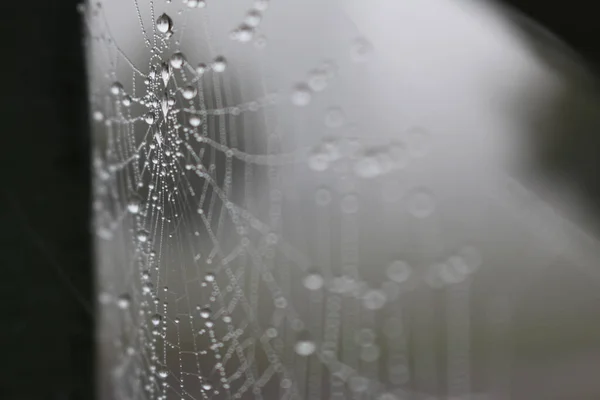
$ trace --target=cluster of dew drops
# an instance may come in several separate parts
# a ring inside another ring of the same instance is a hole
[[[174,114],[181,111],[175,109],[175,92],[169,89],[169,83],[175,71],[189,67],[195,72],[197,79],[178,90],[185,101],[192,101],[198,96],[198,90],[194,83],[208,71],[223,73],[227,67],[227,60],[222,56],[216,56],[210,64],[202,63],[190,67],[184,54],[177,51],[150,68],[144,82],[149,90],[140,98],[135,98],[128,94],[121,83],[116,81],[111,84],[109,93],[119,98],[122,105],[129,108],[134,102],[147,108],[141,119],[150,126],[156,125],[162,117],[165,122],[171,121],[178,127]],[[396,145],[362,151],[354,151],[353,143],[336,143],[326,141],[314,148],[308,160],[309,167],[316,172],[323,172],[344,156],[351,159],[355,152],[361,154],[353,162],[354,173],[361,178],[372,178],[380,176],[391,170],[403,168],[407,159],[404,146]],[[365,308],[372,310],[379,310],[394,297],[389,288],[408,281],[413,269],[404,260],[394,260],[385,271],[391,283],[380,289],[357,288],[356,283],[339,276],[329,285],[329,289],[337,293],[361,292]],[[262,19],[262,12],[268,8],[269,0],[257,0],[247,13],[242,23],[231,32],[231,38],[240,42],[254,41],[259,47],[264,45],[264,37],[256,37],[255,32]],[[314,93],[324,90],[331,76],[324,67],[311,72],[306,82],[297,84],[292,93],[291,100],[294,105],[304,107],[309,104]],[[413,196],[410,210],[413,215],[423,218],[430,215],[435,207],[432,195],[424,190],[417,190]],[[163,13],[156,20],[156,29],[165,41],[174,36],[174,22],[168,14]],[[321,290],[326,284],[324,277],[315,270],[303,277],[302,285],[311,292]],[[370,43],[362,38],[356,40],[352,48],[354,61],[364,62],[372,51]],[[299,356],[309,356],[317,351],[317,343],[306,336],[295,342],[294,349]],[[325,121],[327,127],[334,129],[345,125],[345,116],[340,108],[332,108],[326,112]],[[165,327],[163,316],[156,312],[150,319],[153,337],[161,336]],[[210,329],[213,325],[211,308],[198,306],[196,312],[205,322],[205,326]],[[203,124],[202,115],[193,113],[187,116],[187,131],[196,129]],[[149,295],[155,292],[148,272],[142,272],[142,294]],[[125,311],[133,301],[129,294],[123,294],[116,299],[117,307]],[[169,370],[164,366],[150,366],[158,378],[164,381],[169,377]],[[183,0],[188,8],[205,8],[207,2],[203,0]],[[134,199],[129,202],[127,208],[131,214],[138,214],[141,210],[140,201]],[[151,234],[141,229],[135,237],[140,244],[148,243]],[[458,269],[467,269],[461,262],[462,258],[454,257],[445,265],[458,265]],[[422,143],[413,141],[413,152],[422,157]],[[151,147],[161,146],[168,137],[163,137],[157,132],[155,138],[156,142]],[[202,389],[217,394],[209,381],[204,379]],[[350,213],[355,212],[357,206],[346,201],[344,211]],[[205,283],[215,282],[216,276],[209,272],[204,277]],[[272,327],[265,333],[270,337],[278,336]],[[98,120],[104,117],[96,112],[93,117]],[[449,277],[446,281],[453,280],[455,275],[448,273]],[[224,321],[231,322],[231,316],[224,316]],[[346,145],[348,151],[339,151]]]
[[[117,98],[122,106],[129,107],[135,103],[146,108],[146,112],[139,118],[149,126],[157,125],[162,117],[167,127],[182,128],[175,115],[182,110],[175,109],[177,93],[169,88],[169,83],[175,71],[187,68],[192,69],[187,63],[185,55],[177,50],[166,59],[162,59],[156,64],[151,66],[148,74],[144,76],[144,83],[147,89],[144,95],[138,98],[126,92],[123,85],[118,81],[114,81],[110,86],[110,94]],[[198,96],[198,89],[194,85],[208,70],[219,74],[226,70],[227,62],[224,56],[216,56],[210,64],[200,63],[193,69],[197,78],[182,88],[177,90],[185,101],[192,101]],[[172,18],[164,12],[156,20],[156,29],[165,41],[170,39],[174,32],[174,24]],[[166,327],[163,316],[159,313],[153,313],[150,318],[151,332],[154,337],[163,337]],[[180,144],[181,140],[177,135],[168,136],[169,132],[162,134],[157,129],[153,141],[150,145],[151,149],[164,146],[166,141],[174,140],[176,145]],[[152,382],[156,377],[164,382],[162,386],[166,387],[166,380],[170,375],[168,367],[159,363],[150,365],[150,370],[154,375],[149,378]],[[141,289],[143,295],[154,295],[155,289],[148,270],[144,270],[141,275],[142,283]],[[193,113],[187,116],[188,127],[183,128],[186,133],[202,125],[202,115]],[[130,294],[125,293],[118,296],[115,302],[117,307],[122,310],[128,310],[133,302]],[[151,239],[151,235],[148,231],[141,229],[134,235],[140,247],[148,244]],[[198,310],[200,317],[204,320],[206,328],[211,329],[213,322],[210,318],[212,314],[210,308],[204,307]],[[127,211],[134,215],[142,213],[142,207],[138,199],[131,199],[127,205]],[[202,390],[208,395],[209,391],[215,395],[219,393],[209,380],[203,379],[202,384]],[[207,4],[202,0],[186,0],[186,5],[191,8],[200,8]],[[214,274],[208,272],[203,279],[207,283],[213,282],[215,278]],[[95,120],[100,121],[104,119],[104,115],[97,111],[92,115]],[[177,146],[165,146],[164,156],[172,155],[168,149]],[[132,347],[127,347],[127,354],[132,355],[136,350]],[[156,257],[156,252],[151,251],[149,260]],[[149,383],[146,389],[152,392],[154,387]],[[154,296],[154,303],[158,305],[158,298]],[[152,54],[157,54],[157,49],[152,49]],[[155,185],[151,183],[148,189],[153,189]],[[153,360],[158,361],[155,354]],[[157,159],[152,160],[155,164]]]

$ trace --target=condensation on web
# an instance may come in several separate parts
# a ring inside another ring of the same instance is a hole
[[[460,202],[444,215],[439,209],[439,197],[419,166],[429,160],[435,136],[419,123],[383,134],[364,133],[365,122],[341,101],[356,94],[343,92],[344,80],[362,76],[376,50],[372,42],[349,24],[344,26],[348,33],[334,46],[342,50],[323,54],[314,42],[315,54],[305,58],[294,51],[268,57],[292,58],[285,75],[262,63],[277,35],[263,34],[263,25],[282,13],[282,2],[259,0],[253,2],[117,0],[81,6],[86,26],[93,131],[94,217],[100,297],[99,322],[100,388],[105,398],[122,399],[403,399],[414,391],[459,396],[471,394],[469,288],[472,276],[485,262],[484,246],[476,238],[458,234],[446,240],[439,226],[462,227],[472,214],[485,210],[462,209]],[[508,323],[508,306],[500,300],[490,303],[497,326]],[[506,358],[501,341],[492,345],[500,367]],[[445,315],[435,315],[441,300]]]

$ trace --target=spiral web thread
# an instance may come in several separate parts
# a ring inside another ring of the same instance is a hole
[[[357,187],[382,193],[385,213],[408,209],[410,220],[427,220],[435,210],[435,199],[429,190],[417,189],[405,195],[393,174],[423,157],[426,135],[415,128],[404,143],[386,139],[383,146],[365,144],[350,134],[341,139],[293,147],[277,128],[276,112],[281,103],[291,101],[273,91],[247,100],[237,92],[229,57],[212,48],[209,35],[204,32],[211,57],[194,62],[179,51],[190,20],[209,22],[210,2],[189,0],[181,4],[132,0],[122,5],[136,10],[146,63],[128,55],[113,37],[101,2],[81,7],[87,29],[94,136],[94,214],[97,243],[101,312],[100,316],[101,388],[107,399],[366,399],[395,400],[413,397],[415,392],[474,398],[471,378],[470,275],[483,264],[481,249],[467,245],[457,246],[442,260],[421,271],[403,258],[393,259],[376,280],[363,276],[358,266],[367,262],[359,250],[362,212]],[[311,198],[312,208],[284,177],[296,168],[307,168],[310,174],[325,173],[341,165],[334,173],[332,188],[318,187]],[[260,49],[267,39],[258,34],[261,18],[268,13],[269,1],[259,0],[250,6],[243,24],[233,30],[231,38]],[[326,61],[311,72],[308,82],[292,88],[291,103],[302,107],[335,76],[335,68]],[[494,344],[496,393],[508,392],[508,384],[502,381],[510,355],[506,338],[500,334]],[[445,337],[436,337],[435,295],[410,295],[423,282],[443,296]],[[345,125],[345,114],[336,107],[326,112],[325,123],[331,130]],[[510,317],[503,301],[493,303],[496,327],[507,327]],[[359,39],[351,47],[355,61],[362,62],[371,49],[367,40]],[[312,223],[290,214],[307,206],[316,217]],[[308,234],[303,251],[284,234],[284,228],[297,237]],[[412,315],[404,307],[409,299],[419,302]],[[401,232],[386,226],[387,237],[401,236]],[[418,232],[436,236],[426,222]],[[251,126],[260,126],[260,135],[250,138]],[[440,361],[438,352],[445,347],[446,361]]]

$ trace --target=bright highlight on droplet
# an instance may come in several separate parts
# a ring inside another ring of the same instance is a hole
[[[301,356],[308,356],[314,353],[316,349],[316,344],[312,341],[306,340],[297,341],[294,347],[296,353]]]

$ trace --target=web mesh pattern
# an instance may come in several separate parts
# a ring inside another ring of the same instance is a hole
[[[514,182],[477,192],[473,181],[432,183],[429,161],[436,150],[436,132],[415,123],[390,132],[363,134],[358,116],[339,102],[320,100],[333,91],[334,98],[345,98],[342,85],[374,57],[375,46],[339,13],[341,26],[348,31],[342,55],[308,60],[306,68],[291,69],[289,80],[270,79],[260,60],[272,37],[262,34],[262,25],[282,2],[262,0],[244,2],[131,0],[126,2],[90,3],[80,8],[86,24],[93,129],[94,213],[100,296],[101,389],[107,399],[363,399],[396,400],[418,396],[471,396],[483,390],[472,383],[473,370],[481,361],[472,344],[482,333],[472,325],[473,313],[489,321],[497,333],[486,343],[487,367],[495,393],[506,393],[510,347],[507,337],[511,308],[506,296],[492,296],[473,310],[471,283],[480,270],[504,263],[490,258],[500,244],[523,256],[564,242],[564,222],[549,218],[525,190]],[[478,227],[495,223],[490,215],[529,227],[514,234],[502,226],[482,234]],[[222,15],[236,14],[236,23],[223,23]],[[258,62],[253,66],[238,61],[244,57]],[[444,197],[448,192],[460,192],[460,196]],[[537,262],[543,266],[553,254]]]

